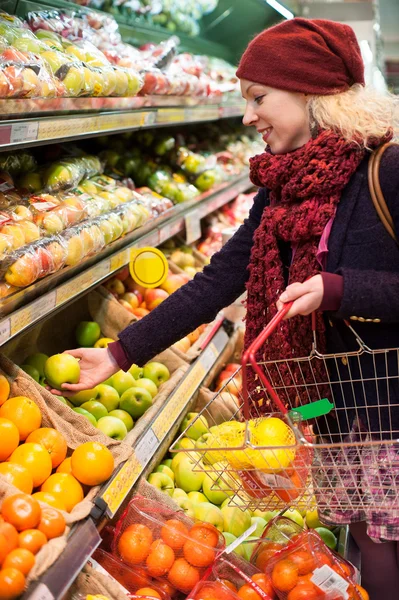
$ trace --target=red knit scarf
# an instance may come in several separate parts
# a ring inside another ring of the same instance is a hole
[[[366,151],[363,146],[345,140],[336,133],[324,130],[319,135],[297,150],[286,154],[276,155],[266,152],[250,160],[250,179],[257,187],[266,187],[269,191],[270,205],[264,209],[260,225],[255,233],[249,268],[245,348],[255,339],[277,311],[276,302],[286,286],[283,266],[278,245],[279,240],[290,243],[295,250],[289,272],[289,283],[302,282],[321,271],[316,258],[320,238],[327,223],[334,214],[343,190],[363,159]],[[312,346],[311,317],[297,316],[282,323],[272,335],[258,354],[258,360],[275,360],[308,356]],[[279,383],[283,377],[286,385],[292,385],[293,380],[304,382],[300,373],[293,373],[280,364],[280,374],[276,373]],[[253,401],[264,398],[264,392],[256,393],[257,381],[249,368],[248,377],[249,390]],[[325,329],[322,313],[317,315],[317,332],[319,345],[323,350],[325,343]],[[261,411],[268,411],[267,403],[263,399]],[[286,396],[285,400],[290,404],[293,399]]]

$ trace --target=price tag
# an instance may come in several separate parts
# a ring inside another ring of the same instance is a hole
[[[142,471],[142,467],[135,453],[125,462],[125,463],[106,489],[103,495],[103,499],[107,503],[110,516],[114,515],[120,507],[126,497],[137,480],[141,475]]]
[[[184,123],[186,119],[186,112],[184,108],[160,108],[157,112],[157,118],[156,120],[158,124],[180,123]]]
[[[23,309],[11,316],[11,335],[18,333],[33,323],[49,313],[56,305],[56,291],[54,290],[45,296],[35,301]]]
[[[39,583],[39,584],[35,590],[29,595],[29,599],[32,600],[54,600],[54,596],[53,595],[45,584],[41,583]]]
[[[29,123],[26,122],[16,123],[13,124],[11,130],[10,143],[19,143],[29,141],[35,141],[38,137],[38,133],[39,125],[38,121],[34,121]]]
[[[0,345],[2,345],[7,342],[10,337],[11,329],[11,325],[10,318],[8,318],[0,322]]]
[[[135,453],[137,457],[143,468],[144,468],[149,461],[152,457],[159,444],[159,442],[155,434],[151,428],[150,428],[144,436],[136,446],[135,449]]]
[[[197,210],[191,212],[185,216],[186,241],[187,245],[197,240],[201,237],[201,227],[200,212]]]
[[[149,126],[154,124],[156,120],[157,116],[157,115],[156,111],[152,111],[150,112],[146,112],[142,114],[141,125],[142,126]]]

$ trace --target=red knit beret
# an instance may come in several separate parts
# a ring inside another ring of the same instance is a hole
[[[346,91],[355,83],[364,85],[364,65],[358,43],[352,28],[347,25],[327,20],[295,18],[283,22],[262,32],[252,40],[242,56],[237,72],[238,77],[279,89],[295,92],[320,95],[328,95]]]

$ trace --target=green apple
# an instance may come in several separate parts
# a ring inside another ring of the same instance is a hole
[[[87,390],[83,390],[74,395],[70,397],[70,400],[74,406],[81,406],[82,404],[94,399],[95,398],[97,393],[95,388]]]
[[[323,541],[331,550],[335,550],[337,545],[338,541],[336,537],[333,532],[326,528],[322,526],[323,527],[319,527],[315,528],[315,530],[320,536]]]
[[[91,423],[95,428],[97,426],[97,422],[95,418],[92,414],[85,410],[79,407],[75,407],[77,408],[73,408],[73,411],[87,418]]]
[[[127,433],[127,429],[124,423],[119,419],[115,417],[107,415],[103,417],[98,420],[97,424],[97,428],[105,434],[113,439],[122,440],[126,437]]]
[[[152,405],[152,398],[150,392],[146,389],[138,387],[132,387],[124,392],[120,400],[120,408],[129,413],[135,420],[142,416]]]
[[[105,385],[113,387],[113,378],[111,377],[102,382],[103,385]]]
[[[40,379],[40,374],[38,370],[33,366],[28,364],[24,364],[19,367],[37,382],[39,383]]]
[[[244,511],[237,507],[230,506],[226,506],[221,508],[221,510],[224,522],[224,531],[231,533],[237,537],[241,536],[251,525],[251,517],[249,511]]]
[[[304,520],[302,516],[299,512],[298,510],[292,509],[288,509],[288,510],[284,512],[282,516],[288,518],[298,525],[303,528],[304,526]]]
[[[256,524],[256,528],[254,534],[259,537],[261,537],[265,528],[266,528],[267,523],[263,518],[259,517],[252,517],[251,520],[251,524],[257,523]]]
[[[208,501],[214,504],[219,505],[223,503],[228,497],[232,495],[232,492],[225,489],[228,487],[225,480],[218,473],[214,472],[209,472],[204,474],[203,487],[203,494],[207,497]]]
[[[96,394],[95,399],[104,405],[108,412],[110,412],[118,408],[120,403],[120,398],[118,393],[113,387],[103,384],[99,384],[95,389]]]
[[[175,488],[173,491],[172,497],[175,501],[178,498],[184,498],[188,499],[188,496],[186,492],[180,488]]]
[[[175,480],[175,476],[174,473],[171,468],[170,468],[165,465],[158,465],[160,466],[156,467],[155,472],[158,472],[167,474],[172,480],[173,481]]]
[[[50,357],[46,362],[44,368],[44,374],[47,381],[51,387],[61,390],[63,384],[67,383],[72,384],[78,384],[80,377],[80,368],[78,360],[69,354],[64,353],[62,354],[57,354]]]
[[[249,562],[251,561],[251,557],[258,544],[258,537],[256,536],[249,536],[241,545],[244,552],[244,558]]]
[[[224,529],[224,521],[222,513],[220,509],[212,504],[208,502],[205,502],[194,505],[195,518],[201,521],[209,523],[213,525],[222,533]]]
[[[206,496],[202,493],[198,491],[193,491],[188,493],[188,498],[195,504],[196,504],[204,502],[208,502],[208,500]]]
[[[169,459],[165,459],[160,463],[167,466],[168,466],[170,469],[172,464],[172,460],[170,457]]]
[[[100,339],[101,333],[100,327],[97,322],[91,321],[81,321],[75,331],[75,337],[77,342],[79,346],[84,347],[92,347]]]
[[[197,467],[196,463],[188,454],[181,459],[173,470],[175,474],[176,485],[187,492],[198,491],[201,489],[204,477],[204,473],[201,471],[194,471]]]
[[[125,373],[124,371],[120,371],[112,376],[112,384],[115,390],[118,392],[119,396],[122,396],[124,392],[133,386],[135,381],[133,377],[129,372]]]
[[[41,378],[44,377],[44,366],[49,357],[45,354],[41,353],[36,353],[27,357],[25,361],[24,360],[24,365],[30,365],[37,369]]]
[[[163,383],[170,379],[170,373],[167,367],[161,363],[153,361],[155,362],[150,362],[145,365],[143,369],[143,377],[150,379],[159,387]]]
[[[110,412],[109,415],[115,417],[119,419],[124,423],[126,428],[128,432],[132,430],[134,425],[134,422],[130,414],[125,411],[120,409],[117,409]]]
[[[187,498],[180,497],[176,498],[173,498],[174,500],[185,513],[189,518],[194,519],[195,517],[195,509],[194,504]]]
[[[225,540],[226,544],[226,548],[227,547],[237,539],[233,534],[227,532],[223,532],[223,536]]]
[[[133,364],[128,371],[133,377],[136,381],[137,380],[143,377],[143,368],[139,367],[135,364]]]
[[[198,413],[194,412],[189,412],[183,421],[180,429],[181,433],[187,429],[185,435],[189,438],[194,440],[198,440],[202,435],[209,432],[209,426],[206,418]],[[194,424],[190,424],[194,422]]]
[[[150,379],[145,378],[143,377],[138,380],[134,380],[132,387],[138,387],[143,388],[148,390],[153,398],[155,397],[158,392],[158,389],[155,383]]]
[[[103,404],[95,400],[89,400],[91,401],[85,402],[79,407],[89,412],[94,416],[97,421],[102,418],[107,416],[108,415],[108,411],[107,410]]]
[[[177,450],[184,449],[190,449],[195,448],[195,444],[194,441],[188,438],[184,437],[172,447]]]
[[[174,488],[174,484],[171,478],[164,473],[151,473],[148,478],[148,482],[170,496],[172,496]]]

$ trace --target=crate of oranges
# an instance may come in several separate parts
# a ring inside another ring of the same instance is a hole
[[[201,579],[225,546],[223,535],[211,524],[200,522],[194,522],[181,511],[175,512],[167,506],[137,495],[131,501],[117,524],[112,545],[113,553],[125,563],[168,585],[171,597],[180,592],[187,595]]]

